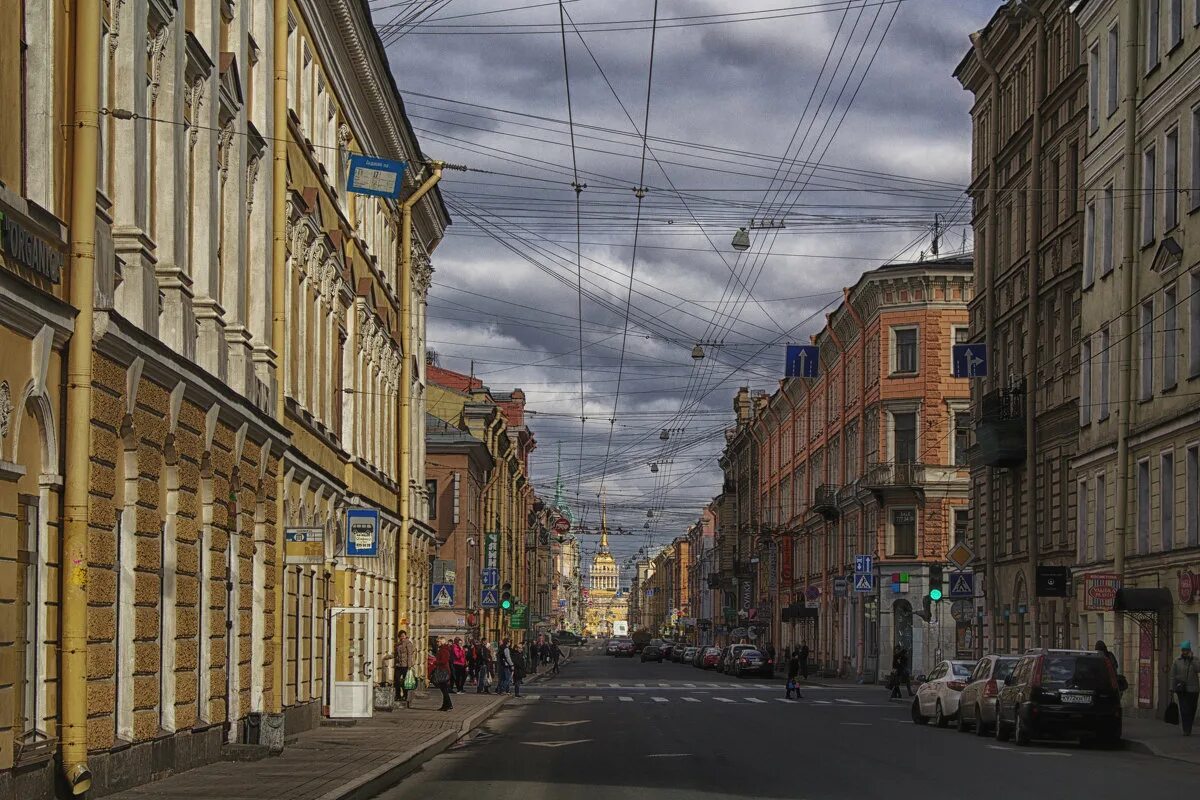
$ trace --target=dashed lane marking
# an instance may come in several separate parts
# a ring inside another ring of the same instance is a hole
[[[655,696],[651,698],[653,702],[660,703],[665,703],[669,702],[667,698]]]

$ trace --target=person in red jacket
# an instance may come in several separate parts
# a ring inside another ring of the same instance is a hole
[[[439,644],[435,659],[434,668],[430,679],[442,691],[442,701],[441,712],[449,711],[453,708],[450,696],[450,691],[453,679],[453,650],[451,645],[447,640],[441,639]]]
[[[453,680],[452,693],[463,693],[467,673],[467,653],[462,644],[461,639],[456,637],[453,641],[451,648],[452,652],[452,676]]]

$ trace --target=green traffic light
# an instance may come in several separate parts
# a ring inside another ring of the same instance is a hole
[[[930,590],[929,596],[932,601],[936,602],[941,600],[943,596],[941,589],[935,588]]]
[[[504,599],[501,604],[502,609],[506,610],[510,610],[512,607],[512,600]]]

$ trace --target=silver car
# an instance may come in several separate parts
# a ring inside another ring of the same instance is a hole
[[[996,719],[997,698],[1007,676],[1011,673],[1019,658],[1015,656],[988,655],[979,660],[972,672],[969,682],[960,695],[957,728],[961,733],[973,729],[980,736],[989,735],[994,728]]]

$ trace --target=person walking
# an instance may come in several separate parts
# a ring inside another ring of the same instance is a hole
[[[901,698],[900,687],[903,682],[907,690],[908,698],[913,696],[908,666],[908,653],[904,647],[898,644],[894,648],[892,663],[892,690],[890,698],[896,699]]]
[[[454,693],[462,693],[465,685],[467,668],[467,657],[466,650],[463,648],[461,638],[456,637],[453,641],[451,649],[452,653],[452,666],[453,686],[452,688]]]
[[[559,673],[559,669],[561,656],[561,650],[558,644],[552,641],[550,645],[550,657],[552,665],[552,674],[556,675]]]
[[[450,698],[453,679],[453,647],[446,639],[439,639],[439,644],[435,659],[431,681],[442,691],[442,704],[439,710],[444,712],[452,710],[453,706]]]
[[[1108,648],[1105,642],[1099,639],[1096,643],[1095,648],[1097,652],[1105,656],[1113,666],[1114,672],[1119,672],[1117,661],[1115,656]]]
[[[415,654],[415,647],[409,639],[406,631],[400,631],[397,635],[397,639],[393,654],[385,658],[393,660],[395,689],[400,702],[406,702],[408,698],[408,690],[405,686],[410,672],[414,664]]]
[[[800,659],[798,653],[793,651],[789,657],[787,663],[786,699],[792,699],[793,691],[797,699],[802,697],[799,687],[798,678],[801,668]]]
[[[518,645],[512,653],[513,663],[513,672],[512,670],[514,697],[520,697],[520,687],[526,675],[526,654]]]
[[[1185,736],[1190,736],[1197,710],[1197,702],[1200,695],[1200,674],[1194,659],[1190,640],[1186,640],[1181,643],[1179,656],[1173,664],[1171,674],[1171,686],[1178,699],[1180,725]]]
[[[513,675],[513,668],[514,664],[513,655],[508,639],[504,639],[501,644],[497,656],[497,664],[499,672],[499,681],[497,685],[497,694],[507,694],[510,688]]]
[[[798,655],[800,668],[800,676],[806,681],[808,678],[809,649],[806,641],[802,641],[798,651]]]
[[[490,686],[494,675],[494,665],[490,651],[485,642],[477,642],[478,654],[478,661],[476,677],[477,693],[491,694]]]

